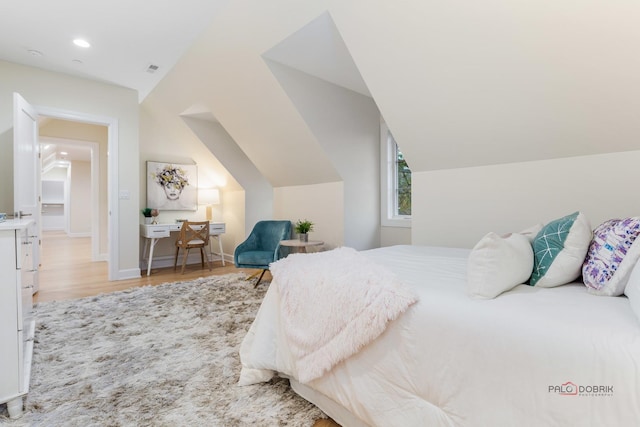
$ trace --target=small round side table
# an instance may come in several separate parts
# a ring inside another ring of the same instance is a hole
[[[323,241],[316,240],[302,241],[298,239],[292,239],[290,240],[283,240],[279,242],[281,246],[291,247],[295,248],[295,251],[299,253],[307,253],[307,247],[324,245]]]

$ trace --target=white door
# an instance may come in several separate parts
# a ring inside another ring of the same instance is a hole
[[[14,93],[14,212],[15,218],[27,217],[33,219],[34,223],[29,232],[33,245],[33,263],[34,275],[33,279],[34,293],[38,291],[38,268],[40,264],[40,250],[41,240],[40,236],[41,224],[40,197],[41,189],[40,172],[41,168],[39,154],[38,131],[38,115],[35,109],[18,93]]]

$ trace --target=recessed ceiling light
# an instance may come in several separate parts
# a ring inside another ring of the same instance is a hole
[[[91,46],[89,42],[83,39],[74,39],[73,42],[75,45],[80,47],[87,48]]]
[[[69,154],[67,152],[63,151],[61,151],[60,154],[63,155],[63,156]]]
[[[31,49],[27,51],[29,52],[28,53],[33,56],[38,57],[44,56],[43,55],[43,53],[37,50]]]

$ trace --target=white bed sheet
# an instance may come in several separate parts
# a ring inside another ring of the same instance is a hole
[[[640,423],[640,326],[625,297],[603,297],[590,295],[581,283],[546,289],[522,285],[492,300],[472,300],[465,293],[467,249],[396,246],[362,252],[377,262],[390,268],[406,283],[414,287],[421,300],[388,327],[384,334],[357,354],[338,365],[328,374],[305,385],[337,403],[358,419],[371,426],[632,426]],[[241,347],[242,372],[240,384],[268,380],[274,373],[297,378],[278,319],[279,313],[277,287],[272,284],[257,316]],[[605,393],[564,395],[554,388],[569,382],[579,387],[599,387]]]

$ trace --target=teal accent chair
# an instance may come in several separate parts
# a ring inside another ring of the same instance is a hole
[[[269,268],[269,264],[282,258],[280,248],[280,241],[290,239],[291,233],[291,222],[283,220],[264,220],[256,223],[252,231],[245,241],[236,247],[234,254],[234,263],[237,268],[253,268],[262,270],[260,276],[256,282],[254,288],[258,286],[264,274]],[[249,278],[259,274],[257,273]]]

